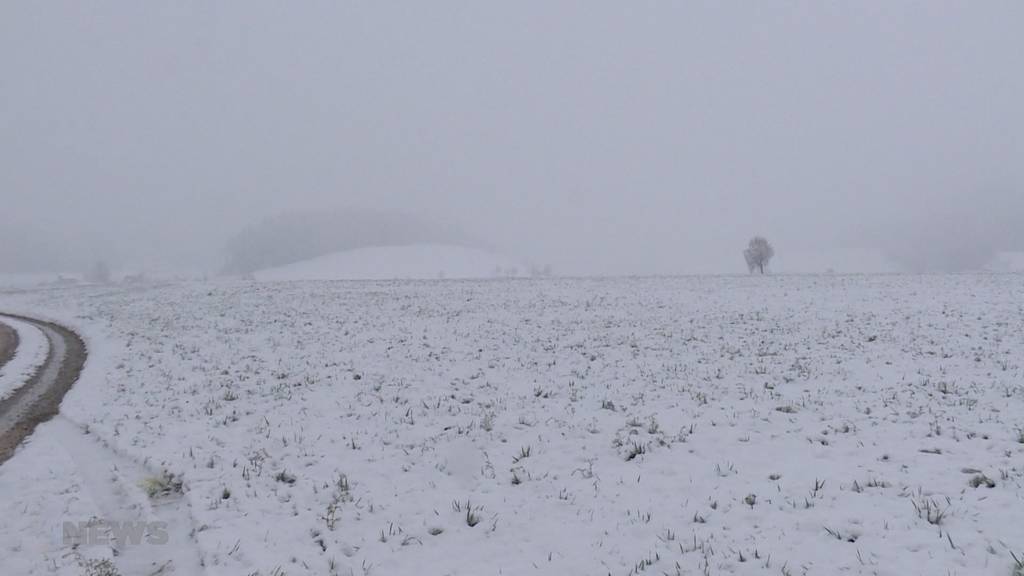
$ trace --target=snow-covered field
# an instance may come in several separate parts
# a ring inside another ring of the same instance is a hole
[[[62,422],[49,424],[0,470],[0,573],[84,574],[80,558],[109,558],[129,575],[125,557],[147,556],[159,567],[164,549],[199,555],[208,575],[382,575],[873,574],[1014,575],[1013,552],[1024,561],[1024,277],[979,275],[400,282],[204,283],[122,288],[79,287],[0,295],[0,308],[61,320],[83,332],[91,351],[84,376],[64,401]],[[122,508],[131,486],[162,470],[183,483],[164,482],[190,505],[195,547],[176,530],[167,544],[113,557],[107,549],[62,547],[51,529],[65,519]],[[105,458],[139,465],[116,464],[119,490],[110,495],[97,468]]]

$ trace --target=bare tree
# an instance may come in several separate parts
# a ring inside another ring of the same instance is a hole
[[[767,239],[760,236],[756,236],[749,241],[748,247],[744,251],[744,255],[748,268],[751,273],[758,272],[763,275],[766,267],[774,255],[774,249]]]

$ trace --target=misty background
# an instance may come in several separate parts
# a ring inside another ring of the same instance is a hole
[[[668,274],[745,271],[741,252],[750,235],[765,235],[776,245],[775,271],[969,270],[982,266],[998,251],[1024,251],[1024,36],[1024,2],[742,3],[738,2],[296,3],[184,2],[7,2],[0,4],[0,272],[81,270],[100,258],[117,267],[215,272],[238,270],[293,256],[271,253],[278,233],[304,254],[351,243],[450,241],[488,247],[571,274]]]

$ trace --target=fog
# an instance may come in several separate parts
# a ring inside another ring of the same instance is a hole
[[[761,233],[776,245],[776,272],[974,269],[996,251],[1024,249],[1024,36],[1024,2],[732,3],[728,2],[290,3],[197,2],[5,2],[0,5],[0,271],[79,270],[98,258],[122,268],[223,271],[229,246],[246,228],[282,215],[364,211],[410,215],[433,227],[568,274],[673,274],[746,271],[741,252],[748,237]]]

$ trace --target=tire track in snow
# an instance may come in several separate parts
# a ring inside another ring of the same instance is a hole
[[[0,366],[0,401],[6,399],[19,387],[25,384],[28,380],[42,365],[46,358],[49,348],[46,338],[42,331],[33,325],[18,321],[9,320],[5,322],[16,334],[17,346],[9,360],[4,364]]]
[[[151,544],[114,541],[110,544],[119,573],[126,576],[179,574],[193,576],[205,573],[194,537],[193,521],[188,503],[182,492],[176,492],[151,500],[140,486],[142,482],[157,476],[141,464],[119,453],[100,439],[89,435],[86,429],[59,414],[59,406],[65,394],[78,379],[84,366],[87,352],[85,344],[76,333],[60,325],[12,314],[0,314],[5,317],[33,325],[42,331],[49,345],[46,359],[33,376],[11,396],[0,402],[0,466],[10,458],[21,443],[33,433],[38,425],[49,420],[42,434],[53,434],[71,458],[85,491],[94,501],[106,522],[141,522],[166,532],[166,544]],[[16,332],[1,323],[12,332],[17,343]]]
[[[119,573],[128,576],[182,575],[199,576],[205,572],[194,534],[194,523],[189,504],[183,492],[174,490],[151,499],[140,486],[144,481],[160,478],[160,474],[112,448],[104,441],[63,415],[60,415],[47,425],[47,432],[53,434],[67,451],[79,475],[85,492],[91,496],[104,521],[126,525],[145,526],[145,537],[136,541],[124,540],[118,541],[113,530],[110,544]],[[149,542],[149,536],[155,536],[157,541]]]
[[[78,379],[86,358],[86,347],[81,338],[70,330],[56,324],[11,314],[4,314],[0,316],[31,324],[43,332],[49,344],[49,350],[43,364],[29,380],[0,403],[0,466],[12,456],[18,445],[35,430],[36,426],[57,414],[64,395]]]

